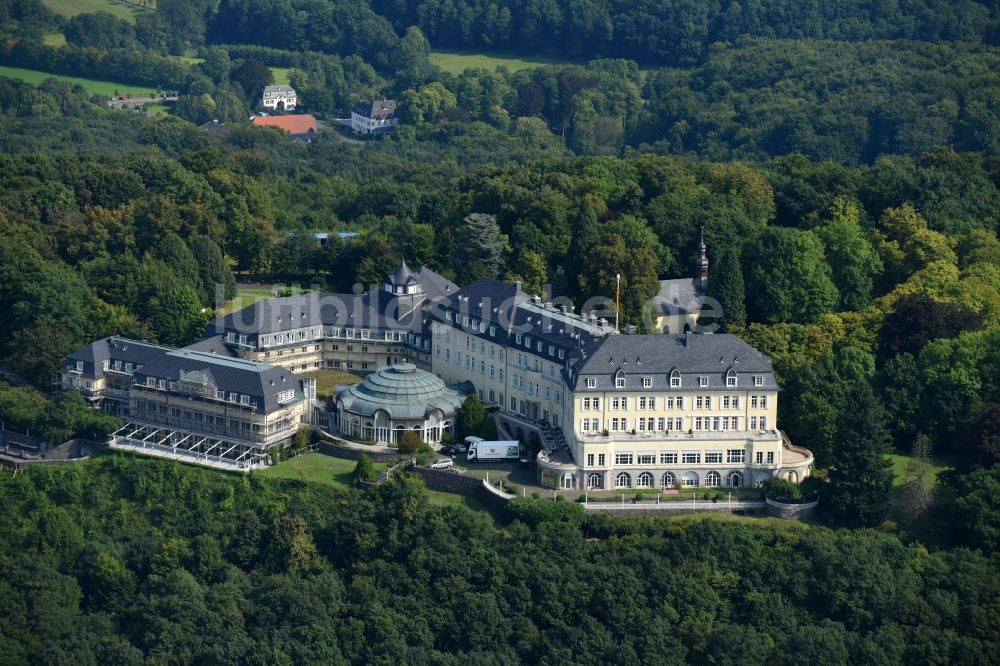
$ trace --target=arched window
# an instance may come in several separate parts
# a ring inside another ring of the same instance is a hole
[[[742,473],[738,472],[732,472],[728,477],[728,485],[731,487],[741,487],[743,484],[743,477]]]
[[[726,377],[726,387],[737,387],[737,374],[734,369],[730,368],[727,372]]]
[[[798,474],[794,471],[788,471],[785,476],[786,480],[794,483],[798,483]]]
[[[623,370],[618,370],[615,375],[615,388],[624,388],[626,384],[626,375]]]
[[[591,473],[588,477],[588,484],[589,488],[593,489],[597,489],[602,488],[603,482],[603,478],[601,474],[595,473]]]
[[[621,472],[616,476],[615,483],[615,488],[627,488],[631,487],[631,482],[630,475],[625,472]]]
[[[639,488],[649,488],[653,487],[654,479],[653,475],[649,472],[644,472],[638,476],[636,487]]]
[[[683,475],[682,481],[682,485],[686,487],[695,487],[699,485],[699,478],[696,472],[688,472]]]
[[[720,486],[721,480],[720,476],[718,472],[712,471],[707,474],[705,480],[705,485],[708,487],[716,487]]]
[[[661,477],[661,487],[667,488],[672,487],[676,485],[676,475],[672,472],[665,472]]]
[[[676,368],[671,371],[670,375],[670,379],[669,383],[671,388],[677,388],[681,387],[681,377],[679,372]]]

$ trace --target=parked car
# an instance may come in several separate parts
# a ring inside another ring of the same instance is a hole
[[[443,458],[434,460],[427,464],[430,469],[448,469],[452,468],[454,464],[452,459],[448,458]]]
[[[440,452],[445,455],[452,456],[459,454],[455,446],[445,446],[440,449]]]
[[[468,446],[464,443],[457,443],[452,447],[457,454],[464,453],[468,450]]]

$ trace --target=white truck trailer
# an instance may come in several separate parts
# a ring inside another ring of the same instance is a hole
[[[520,457],[520,446],[518,440],[488,441],[484,440],[471,443],[467,455],[468,463],[479,462],[495,462],[518,461]]]

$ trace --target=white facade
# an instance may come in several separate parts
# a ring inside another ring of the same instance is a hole
[[[267,109],[291,111],[295,109],[297,101],[297,93],[291,86],[283,85],[276,86],[267,86],[262,95],[262,106]]]

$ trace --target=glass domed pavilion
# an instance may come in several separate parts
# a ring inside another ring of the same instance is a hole
[[[423,441],[439,444],[444,433],[453,431],[455,415],[467,396],[460,388],[448,386],[440,378],[409,363],[401,363],[379,369],[357,384],[338,386],[333,395],[335,428],[345,437],[388,444],[397,442],[405,430],[417,431]]]

